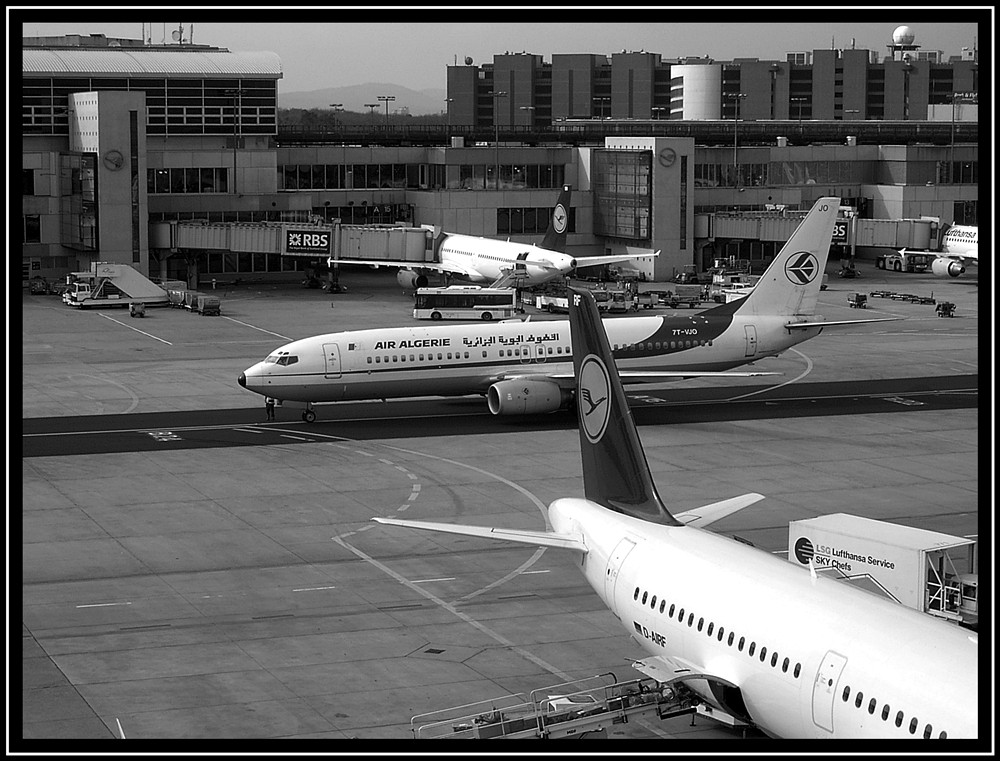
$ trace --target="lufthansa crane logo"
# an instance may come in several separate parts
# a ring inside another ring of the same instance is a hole
[[[561,234],[566,231],[568,218],[567,213],[563,205],[560,202],[556,207],[553,213],[553,228],[557,234]]]
[[[606,429],[609,417],[610,397],[610,381],[607,368],[600,358],[591,354],[586,357],[581,364],[578,407],[582,427],[589,442],[594,445],[600,441]]]
[[[819,272],[819,265],[816,256],[809,252],[797,252],[790,257],[786,263],[785,268],[785,274],[789,281],[795,285],[805,285],[813,281]]]
[[[661,166],[668,168],[674,164],[677,156],[675,151],[671,148],[668,147],[661,150],[658,155],[658,160]]]

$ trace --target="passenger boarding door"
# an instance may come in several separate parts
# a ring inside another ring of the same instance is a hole
[[[839,679],[847,661],[845,657],[833,651],[827,651],[817,673],[813,691],[812,710],[814,723],[821,728],[830,732],[834,732],[833,721],[833,706],[838,687]]]
[[[325,369],[327,378],[339,378],[341,375],[341,362],[339,346],[335,343],[323,344],[325,359]]]
[[[608,606],[617,617],[618,609],[615,593],[616,585],[620,570],[625,559],[635,546],[635,542],[627,538],[622,538],[616,546],[608,562],[605,581],[605,598]]]
[[[750,357],[755,356],[757,349],[757,335],[755,326],[751,325],[745,325],[746,343],[746,351],[745,356]]]

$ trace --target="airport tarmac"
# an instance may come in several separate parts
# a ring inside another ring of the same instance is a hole
[[[250,283],[221,291],[223,316],[203,317],[163,307],[131,319],[127,310],[74,310],[52,296],[22,296],[22,418],[170,414],[171,427],[145,432],[169,448],[22,458],[22,735],[29,740],[118,737],[118,722],[129,739],[291,738],[383,740],[411,737],[410,718],[418,714],[612,671],[622,681],[640,676],[628,664],[643,653],[586,584],[569,554],[379,526],[370,517],[387,515],[540,529],[550,500],[582,494],[577,433],[565,430],[499,430],[477,435],[435,435],[432,415],[421,434],[360,440],[341,436],[333,419],[307,426],[288,410],[282,410],[266,445],[184,449],[176,440],[217,410],[246,411],[230,428],[252,432],[264,426],[263,400],[236,385],[236,375],[285,341],[323,332],[413,323],[410,298],[396,284],[392,271],[343,272],[344,294]],[[919,397],[897,396],[901,414],[853,414],[846,398],[843,414],[642,426],[640,434],[663,500],[678,511],[754,490],[767,498],[713,527],[779,554],[785,547],[788,520],[844,511],[965,536],[978,534],[978,408],[921,410]],[[877,271],[866,265],[859,280],[831,278],[818,309],[828,320],[899,315],[906,320],[826,333],[755,367],[784,374],[773,378],[684,382],[684,388],[739,386],[742,394],[802,382],[967,376],[978,386],[978,291],[974,281]],[[699,716],[618,724],[607,733],[610,739],[671,739],[694,743],[741,739],[744,733]],[[849,309],[847,294],[884,289],[933,296],[957,304],[955,318],[937,318],[933,306],[869,298],[869,310]],[[634,393],[667,398],[680,383]]]

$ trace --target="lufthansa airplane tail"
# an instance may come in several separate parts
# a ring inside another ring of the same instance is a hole
[[[539,247],[544,249],[561,253],[565,253],[568,227],[571,192],[571,185],[564,185],[550,216],[550,221],[545,235]]]
[[[824,197],[819,199],[802,221],[745,299],[724,306],[733,308],[735,312],[758,315],[811,316],[815,313],[840,201],[839,197]]]
[[[683,525],[664,506],[656,490],[612,354],[608,339],[593,296],[589,290],[572,288],[569,318],[572,339],[574,369],[577,381],[576,403],[579,427],[585,494],[586,498],[609,509],[649,521],[671,525]]]

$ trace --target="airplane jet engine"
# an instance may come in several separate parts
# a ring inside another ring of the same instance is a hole
[[[397,273],[397,281],[402,288],[407,289],[413,289],[426,287],[429,283],[427,277],[412,270],[404,269],[400,269]]]
[[[515,415],[554,412],[567,405],[572,395],[570,391],[559,387],[556,383],[543,380],[514,379],[497,382],[490,386],[487,392],[488,404],[491,413],[495,415]]]
[[[933,274],[940,276],[958,277],[965,272],[965,268],[959,261],[945,257],[938,257],[933,260],[931,267]]]

